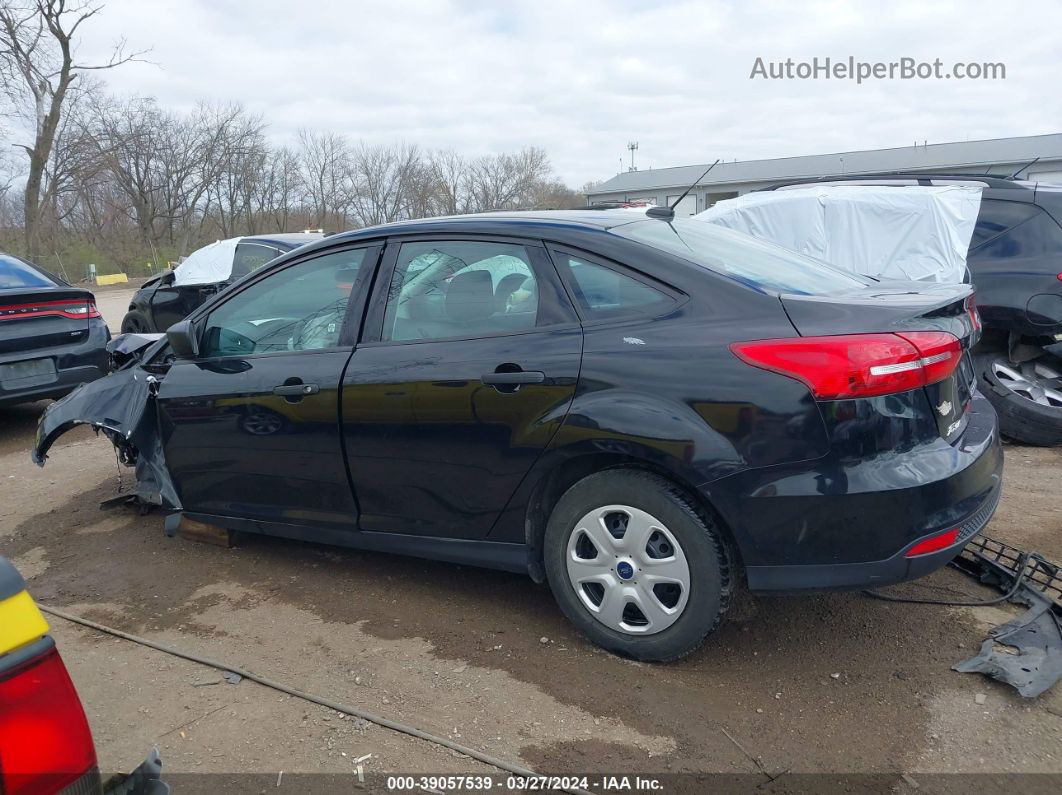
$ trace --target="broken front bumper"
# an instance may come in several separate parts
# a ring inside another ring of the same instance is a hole
[[[78,425],[88,425],[107,436],[117,449],[119,460],[128,466],[135,466],[137,485],[135,496],[146,503],[177,511],[181,507],[176,491],[165,464],[161,441],[158,431],[154,400],[159,379],[136,363],[96,381],[83,385],[64,398],[49,405],[39,419],[35,442],[31,457],[38,466],[44,466],[50,448],[60,436]]]

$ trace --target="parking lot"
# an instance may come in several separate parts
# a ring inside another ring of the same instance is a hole
[[[873,787],[914,790],[920,776],[936,772],[1062,772],[1062,688],[1030,701],[978,674],[958,674],[949,666],[974,654],[989,628],[1018,611],[1012,607],[955,608],[874,601],[859,593],[765,599],[741,598],[723,627],[703,649],[677,664],[647,665],[616,659],[582,640],[558,611],[548,590],[521,576],[263,537],[246,538],[233,550],[164,536],[162,515],[99,510],[98,503],[131,481],[131,471],[119,471],[110,444],[83,428],[61,438],[44,470],[32,466],[29,451],[41,403],[0,410],[0,553],[14,559],[38,600],[100,622],[238,665],[293,686],[412,724],[544,772],[743,773],[752,787],[806,773],[886,773]],[[168,773],[262,771],[349,773],[360,763],[366,773],[494,771],[453,753],[244,681],[227,685],[219,672],[54,619],[51,625],[88,712],[104,771],[131,769],[157,744]],[[1062,515],[1058,510],[1062,450],[1007,445],[1003,501],[986,534],[1062,560]],[[993,596],[962,574],[948,569],[900,590],[942,598]],[[100,308],[115,331],[131,290],[100,291]]]

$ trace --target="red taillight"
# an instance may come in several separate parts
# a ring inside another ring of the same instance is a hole
[[[961,346],[957,338],[946,332],[906,332],[897,335],[913,344],[918,350],[926,384],[933,384],[944,380],[956,370],[961,359],[962,351]]]
[[[982,329],[982,325],[979,313],[976,307],[975,295],[971,294],[966,301],[966,310],[970,318],[974,332]]]
[[[93,298],[88,300],[43,302],[28,304],[0,305],[0,321],[14,319],[37,317],[64,317],[70,319],[97,318],[101,317]]]
[[[797,379],[806,384],[817,398],[827,400],[871,397],[905,391],[943,380],[955,370],[961,357],[961,347],[956,337],[943,332],[907,332],[902,334],[864,334],[765,340],[734,343],[729,347],[733,353],[748,364]]]
[[[939,551],[948,548],[957,542],[958,538],[958,529],[952,529],[922,541],[916,544],[905,553],[905,557],[911,558]]]
[[[101,315],[97,307],[94,299],[90,299],[83,305],[77,305],[76,307],[72,307],[72,313],[78,317],[83,316],[91,318],[99,318]]]
[[[0,682],[0,791],[5,795],[40,795],[57,792],[96,768],[96,755],[91,735],[81,703],[58,652],[54,649],[4,675]]]

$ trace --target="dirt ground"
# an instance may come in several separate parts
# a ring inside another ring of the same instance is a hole
[[[614,658],[583,641],[564,620],[547,590],[522,576],[255,536],[230,549],[163,536],[161,515],[99,510],[98,503],[116,492],[118,470],[110,444],[83,428],[62,437],[42,470],[28,456],[41,403],[0,410],[0,553],[16,561],[38,601],[202,654],[451,738],[543,772],[661,775],[666,792],[704,791],[682,773],[729,773],[728,788],[780,792],[827,788],[808,774],[841,774],[838,786],[845,790],[936,791],[943,785],[935,773],[1062,773],[1062,685],[1031,701],[981,675],[953,673],[949,666],[975,653],[989,628],[1016,613],[1016,607],[952,608],[879,602],[857,593],[743,600],[704,649],[677,664],[647,665]],[[130,770],[156,745],[180,792],[351,790],[351,778],[299,778],[300,773],[350,774],[361,765],[372,791],[385,789],[382,773],[499,773],[460,755],[245,681],[232,685],[211,669],[53,618],[52,629],[86,706],[104,771]],[[1062,561],[1062,451],[1008,445],[1003,500],[987,534]],[[931,596],[994,595],[952,569],[904,588]],[[129,292],[108,291],[100,305],[115,329]],[[266,773],[236,781],[203,774]]]

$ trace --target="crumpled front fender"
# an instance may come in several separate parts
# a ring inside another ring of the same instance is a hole
[[[136,495],[145,502],[180,511],[180,502],[165,464],[164,454],[158,430],[154,399],[159,378],[138,366],[131,366],[84,385],[47,407],[39,419],[35,442],[31,457],[38,466],[44,466],[49,450],[59,437],[78,425],[88,425],[105,434],[117,448],[121,460],[128,464],[135,464],[137,483]]]

